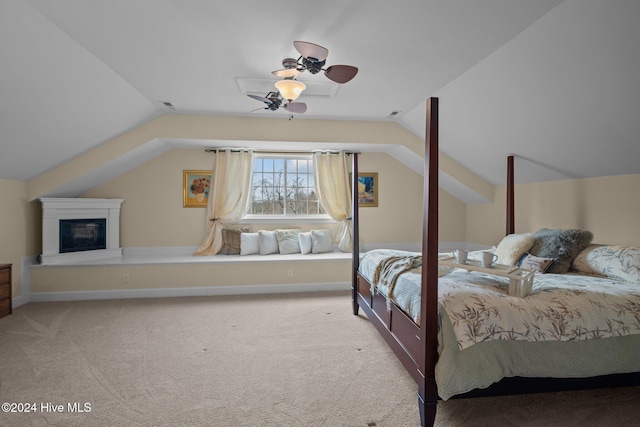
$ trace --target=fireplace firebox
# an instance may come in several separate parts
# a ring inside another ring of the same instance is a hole
[[[61,253],[106,249],[106,218],[95,218],[93,219],[61,219],[59,222],[60,226],[59,251]]]

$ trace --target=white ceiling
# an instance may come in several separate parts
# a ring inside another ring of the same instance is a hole
[[[28,180],[158,115],[170,112],[162,102],[172,103],[176,113],[287,118],[285,111],[252,110],[263,106],[242,92],[267,89],[278,79],[270,74],[286,56],[298,57],[291,41],[304,39],[329,48],[328,64],[353,64],[361,69],[355,79],[344,85],[336,85],[321,75],[304,74],[298,78],[327,95],[301,97],[309,106],[305,119],[395,120],[421,138],[424,132],[424,100],[431,95],[440,96],[440,150],[494,185],[503,183],[506,154],[519,155],[518,182],[640,172],[639,116],[640,76],[640,3],[635,0],[396,0],[330,0],[321,2],[177,0],[0,0],[0,148],[0,179]]]

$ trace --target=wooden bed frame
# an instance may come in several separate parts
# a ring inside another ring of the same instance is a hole
[[[438,154],[438,98],[429,98],[427,102],[425,150],[423,229],[422,244],[422,267],[420,327],[392,302],[388,310],[384,295],[372,295],[370,283],[358,273],[360,251],[359,246],[359,217],[357,192],[353,192],[352,208],[353,242],[352,290],[353,315],[358,315],[360,307],[379,332],[418,385],[418,402],[422,426],[432,426],[435,420],[437,403],[439,399],[435,376],[435,368],[438,357],[438,267]],[[472,397],[581,389],[605,387],[640,385],[640,373],[607,375],[598,377],[565,379],[557,378],[506,378],[486,389],[472,391],[455,397]],[[514,212],[514,157],[509,155],[507,166],[507,190],[506,235],[515,233]],[[352,188],[358,188],[358,153],[352,157]]]

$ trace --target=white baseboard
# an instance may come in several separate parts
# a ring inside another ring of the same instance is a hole
[[[30,293],[30,302],[42,302],[88,300],[119,299],[203,296],[242,295],[312,292],[325,291],[345,291],[351,289],[351,283],[341,282],[329,283],[291,284],[261,285],[227,286],[203,287],[175,288],[140,289],[120,290],[86,291],[46,292]]]

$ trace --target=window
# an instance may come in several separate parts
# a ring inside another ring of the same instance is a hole
[[[326,215],[319,202],[315,188],[313,169],[313,161],[311,156],[293,156],[260,154],[254,160],[249,214],[263,216],[288,216],[293,217]]]

